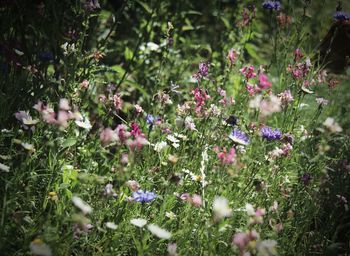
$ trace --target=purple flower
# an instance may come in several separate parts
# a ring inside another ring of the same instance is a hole
[[[154,116],[150,114],[147,114],[146,119],[146,123],[149,125],[153,125],[155,120]]]
[[[335,21],[343,21],[350,20],[350,13],[342,12],[343,11],[338,11],[334,13],[333,17]]]
[[[230,139],[236,143],[243,145],[248,145],[249,143],[249,137],[243,132],[238,129],[234,129],[230,135],[229,136]]]
[[[275,10],[279,10],[281,7],[281,5],[279,1],[264,1],[262,5],[262,6],[264,9]]]
[[[261,131],[261,136],[265,139],[269,141],[276,140],[280,140],[282,136],[282,134],[280,130],[278,129],[277,128],[273,130],[271,127],[266,126],[262,128],[261,127],[260,133]]]
[[[199,72],[200,76],[204,77],[208,76],[209,72],[209,68],[207,63],[203,62],[202,61],[199,65]]]
[[[305,186],[309,185],[312,178],[310,173],[305,173],[300,177],[302,178],[300,178],[303,183]]]
[[[147,203],[152,201],[158,196],[153,192],[146,191],[140,190],[139,190],[135,192],[134,191],[132,195],[135,201],[138,202],[143,203]]]

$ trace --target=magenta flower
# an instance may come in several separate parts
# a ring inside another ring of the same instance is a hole
[[[254,66],[250,65],[252,66],[247,67],[246,65],[244,68],[240,69],[240,71],[244,76],[245,74],[246,80],[248,80],[257,76],[257,74],[253,71],[255,70]]]
[[[264,90],[271,88],[272,84],[268,79],[268,77],[264,74],[260,74],[259,77],[259,81],[258,85],[259,91]]]

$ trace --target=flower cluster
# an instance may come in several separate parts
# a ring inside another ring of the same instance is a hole
[[[281,7],[281,3],[278,1],[264,1],[262,5],[262,6],[264,9],[275,10],[279,10]]]
[[[282,132],[278,129],[272,129],[271,127],[265,126],[260,129],[260,130],[262,138],[263,138],[269,141],[276,140],[280,140],[282,137]]]

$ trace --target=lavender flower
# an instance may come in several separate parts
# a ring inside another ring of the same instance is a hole
[[[152,201],[158,196],[153,192],[146,191],[140,190],[139,190],[135,192],[134,191],[132,195],[135,201],[138,202],[143,203],[147,203]]]
[[[203,62],[202,61],[199,65],[199,72],[200,76],[204,77],[208,76],[209,72],[209,68],[207,63]]]
[[[229,134],[229,138],[233,141],[238,144],[244,145],[248,145],[249,143],[249,137],[243,132],[238,129],[234,129],[230,135]]]
[[[282,136],[282,134],[280,130],[276,128],[276,129],[273,130],[271,127],[266,126],[262,128],[261,129],[261,136],[265,139],[269,141],[276,140],[280,140]]]
[[[147,114],[146,119],[146,123],[149,125],[153,125],[155,120],[154,116],[150,114]]]
[[[350,13],[345,12],[341,11],[338,11],[334,13],[333,17],[335,21],[345,21],[350,20]]]
[[[264,1],[262,5],[262,6],[264,9],[275,10],[279,10],[281,7],[281,3],[278,1]]]

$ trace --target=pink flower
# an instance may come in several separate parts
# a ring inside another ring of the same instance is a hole
[[[293,102],[294,99],[292,95],[290,90],[286,90],[281,93],[277,95],[280,100],[283,107],[289,106],[288,105],[292,102]]]
[[[294,62],[299,62],[303,56],[303,55],[300,49],[298,47],[294,52]]]
[[[192,203],[195,207],[199,207],[202,206],[202,197],[200,195],[196,194],[195,193],[192,197]]]
[[[228,52],[227,58],[230,62],[230,65],[234,65],[234,63],[236,59],[238,54],[236,50],[232,49],[231,48]]]
[[[195,98],[196,106],[195,111],[198,115],[201,114],[202,108],[205,104],[205,103],[210,97],[205,91],[197,87],[192,92]]]
[[[254,69],[254,66],[250,65],[252,66],[247,67],[246,65],[244,68],[240,69],[240,72],[245,75],[246,79],[246,80],[250,80],[248,79],[253,78],[257,76],[255,72],[254,74],[255,67]]]
[[[123,101],[120,95],[121,94],[117,94],[113,95],[113,102],[116,109],[116,110],[120,110],[122,109]]]
[[[259,81],[258,86],[259,90],[265,90],[271,88],[272,84],[268,79],[268,77],[264,74],[260,74],[259,77]]]
[[[106,128],[101,132],[100,137],[100,139],[102,143],[102,145],[108,145],[110,143],[118,140],[118,136],[116,132],[110,128]]]
[[[215,145],[214,150],[217,154],[217,157],[221,160],[221,164],[226,165],[235,163],[234,162],[236,153],[234,148],[231,148],[229,152],[227,152],[226,148],[223,148],[221,152],[219,151],[221,150],[220,147],[216,146]]]

